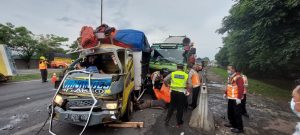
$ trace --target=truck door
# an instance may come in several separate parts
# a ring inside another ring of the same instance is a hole
[[[125,55],[125,73],[124,71],[125,75],[124,88],[123,94],[122,109],[122,114],[125,113],[128,101],[128,100],[130,96],[131,91],[134,89],[134,76],[133,59],[132,52],[130,50],[126,50],[125,53],[126,57]]]

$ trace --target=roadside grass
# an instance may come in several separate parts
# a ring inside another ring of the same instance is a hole
[[[35,73],[33,74],[20,74],[12,77],[12,80],[9,81],[25,81],[34,80],[41,79],[41,74],[39,73]],[[56,73],[54,72],[49,72],[48,70],[48,78],[51,78],[53,73]],[[58,74],[57,72],[56,74]]]
[[[285,89],[278,87],[274,85],[272,85],[263,81],[251,78],[248,77],[249,84],[248,91],[249,92],[252,94],[256,94],[272,98],[277,100],[281,100],[288,101],[291,97],[291,92],[289,89]],[[214,72],[214,73],[218,75],[225,81],[227,77],[227,71],[223,69],[219,68],[210,68],[210,70]]]

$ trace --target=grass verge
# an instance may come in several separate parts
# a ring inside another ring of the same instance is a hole
[[[291,97],[291,91],[287,89],[280,88],[278,87],[267,83],[256,79],[250,78],[248,78],[249,84],[248,92],[252,93],[253,94],[257,94],[268,97],[278,100],[283,100],[288,101]],[[221,77],[221,78],[225,80],[227,77],[227,71],[223,69],[219,68],[210,68],[210,70]]]

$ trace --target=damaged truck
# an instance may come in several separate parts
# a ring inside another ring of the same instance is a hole
[[[129,121],[133,110],[133,102],[141,97],[143,93],[141,92],[144,88],[143,82],[149,70],[150,50],[151,50],[146,37],[143,32],[135,30],[117,30],[104,24],[95,29],[85,26],[81,30],[79,39],[78,37],[78,48],[72,52],[75,53],[80,53],[79,58],[72,63],[66,70],[62,78],[58,80],[59,85],[49,108],[50,112],[50,124],[49,131],[51,134],[55,134],[52,128],[53,122],[55,120],[82,126],[84,126],[81,135],[87,126],[101,124],[118,121]]]

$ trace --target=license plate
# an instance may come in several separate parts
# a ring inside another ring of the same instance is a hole
[[[68,121],[78,122],[87,121],[88,117],[88,114],[66,114],[65,119],[70,120]]]

